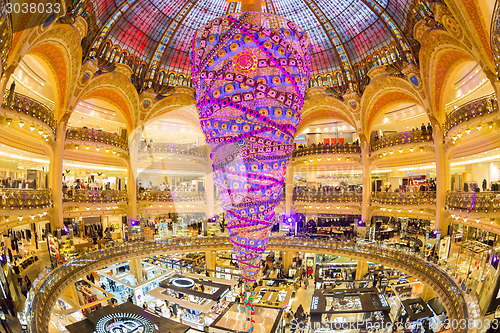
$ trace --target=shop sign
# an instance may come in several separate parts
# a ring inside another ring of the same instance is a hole
[[[319,297],[315,296],[312,298],[311,305],[311,310],[317,310],[319,302]]]

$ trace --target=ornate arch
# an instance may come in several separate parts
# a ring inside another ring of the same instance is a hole
[[[361,100],[361,125],[365,133],[370,133],[377,119],[381,117],[388,109],[398,104],[409,102],[417,104],[426,107],[425,98],[419,91],[412,87],[408,81],[394,76],[389,76],[384,67],[376,67],[369,72],[372,78],[371,82],[366,88]]]
[[[86,99],[97,99],[105,101],[116,107],[123,116],[126,121],[126,126],[129,132],[135,127],[138,118],[139,104],[139,97],[136,90],[130,81],[130,76],[120,70],[120,66],[124,66],[122,69],[128,68],[131,73],[131,70],[125,65],[118,65],[114,72],[97,76],[90,80],[86,86],[77,93],[73,102],[69,110],[73,110],[78,103]]]
[[[45,29],[41,28],[31,36],[32,40],[28,40],[28,44],[23,55],[30,54],[35,56],[45,64],[50,74],[50,79],[53,83],[56,90],[56,97],[54,113],[56,120],[60,120],[64,114],[66,109],[76,81],[82,65],[81,61],[82,57],[81,40],[86,30],[86,23],[82,22],[84,19],[78,19],[73,25],[65,24],[55,24]]]

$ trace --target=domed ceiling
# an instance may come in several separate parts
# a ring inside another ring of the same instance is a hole
[[[273,13],[286,18],[296,23],[308,33],[312,42],[313,61],[312,74],[333,73],[337,70],[353,72],[356,64],[386,47],[392,47],[402,53],[409,51],[413,42],[408,40],[404,33],[408,24],[413,0],[265,0],[261,11]],[[220,16],[240,11],[241,3],[220,0],[87,0],[83,14],[91,13],[95,20],[95,25],[91,28],[93,49],[97,49],[107,41],[134,56],[147,64],[149,68],[163,68],[169,72],[190,74],[189,46],[194,32],[206,22]]]

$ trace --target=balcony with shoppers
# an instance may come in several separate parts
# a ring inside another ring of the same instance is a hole
[[[295,142],[296,146],[291,155],[291,163],[298,165],[309,165],[317,166],[318,164],[329,165],[360,163],[360,159],[361,149],[358,136],[353,126],[342,121],[333,121],[329,122],[316,122],[311,124],[295,137]]]
[[[375,120],[370,137],[370,142],[371,160],[373,164],[383,168],[395,165],[405,165],[406,161],[411,157],[412,162],[423,163],[434,161],[434,153],[433,130],[428,117],[423,107],[417,104],[407,103],[400,103],[389,110]]]

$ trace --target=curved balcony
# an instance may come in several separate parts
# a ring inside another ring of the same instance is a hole
[[[371,152],[384,148],[407,144],[428,142],[432,141],[432,134],[427,131],[415,130],[416,131],[400,132],[384,136],[375,140],[371,144]]]
[[[321,144],[317,145],[313,144],[311,146],[307,147],[300,148],[296,148],[292,153],[292,157],[299,157],[312,155],[323,154],[360,154],[361,150],[360,146],[356,144]]]
[[[93,129],[83,128],[69,128],[66,133],[66,140],[72,140],[87,141],[96,143],[100,143],[117,147],[128,151],[128,141],[115,133],[111,133]]]
[[[294,191],[292,201],[301,202],[329,203],[355,202],[361,202],[362,198],[362,194],[354,191],[347,191],[342,193],[338,192],[318,192],[314,193],[306,192]]]
[[[446,204],[447,209],[464,211],[471,212],[469,211],[482,212],[496,212],[500,207],[500,192],[490,192],[492,191],[484,192],[451,192],[451,191],[447,193]]]
[[[419,192],[372,192],[372,201],[376,203],[382,204],[395,205],[430,205],[435,204],[436,200],[436,192],[432,191],[421,191]]]
[[[27,96],[18,93],[14,93],[11,95],[9,90],[7,90],[4,95],[2,101],[2,106],[18,111],[19,113],[23,113],[31,117],[38,119],[47,125],[52,129],[53,134],[55,134],[56,126],[56,121],[53,114],[52,110],[40,102],[33,99]]]
[[[46,271],[34,281],[26,299],[23,317],[27,319],[23,324],[27,325],[29,333],[42,332],[48,332],[48,326],[53,306],[66,287],[89,272],[97,270],[116,262],[158,254],[195,251],[222,250],[231,250],[233,245],[229,237],[197,237],[193,238],[175,238],[158,241],[143,241],[106,248],[82,255],[62,265],[50,272]],[[269,250],[294,251],[329,254],[372,261],[396,268],[415,277],[432,288],[441,300],[448,314],[450,321],[454,320],[460,322],[468,320],[468,310],[465,298],[456,282],[444,271],[438,267],[412,254],[385,247],[363,243],[349,242],[344,242],[322,239],[269,237],[268,246]],[[454,328],[452,332],[466,332],[467,329]]]
[[[163,202],[186,201],[205,201],[205,192],[175,192],[155,190],[145,190],[138,193],[138,200],[143,201],[156,201]]]
[[[127,200],[127,192],[123,190],[98,190],[76,189],[68,189],[63,191],[63,201],[67,202],[71,201],[75,202],[94,203],[99,203],[118,202],[122,201]]]
[[[162,154],[172,154],[177,155],[181,154],[186,155],[191,155],[197,157],[206,157],[208,154],[208,147],[206,146],[191,147],[187,145],[178,144],[172,143],[160,143],[162,142],[154,143],[147,143],[143,141],[140,145],[139,150],[144,153],[144,152]]]
[[[0,205],[2,209],[23,209],[44,208],[49,207],[52,203],[52,197],[50,189],[42,189],[38,190],[30,189],[7,189],[3,188],[5,189],[0,189]]]
[[[498,102],[494,93],[489,95],[482,97],[467,103],[457,108],[446,116],[445,125],[445,137],[451,129],[456,126],[473,118],[482,116],[498,111]]]

